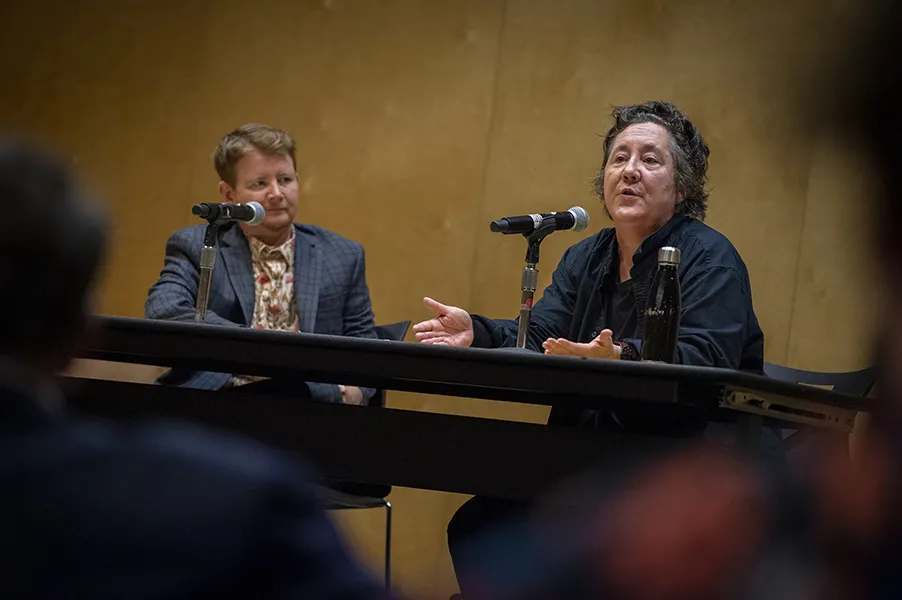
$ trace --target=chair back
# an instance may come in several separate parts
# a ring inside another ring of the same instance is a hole
[[[875,369],[871,367],[856,371],[846,372],[821,372],[800,370],[765,362],[764,371],[767,376],[781,381],[829,388],[833,391],[859,397],[867,397],[874,385],[876,376]]]
[[[394,341],[403,341],[410,326],[411,322],[410,320],[384,325],[376,325],[375,330],[379,339]]]
[[[402,342],[412,322],[409,320],[385,325],[376,325],[375,329],[378,339],[397,342]],[[368,401],[368,406],[372,406],[385,407],[385,390],[377,390],[373,397]]]

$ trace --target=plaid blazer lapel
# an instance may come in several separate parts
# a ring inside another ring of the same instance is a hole
[[[295,294],[300,330],[307,333],[314,333],[318,306],[322,261],[322,253],[313,239],[302,232],[300,228],[296,228],[294,269],[295,277]]]
[[[237,224],[221,236],[220,243],[220,253],[225,271],[239,301],[245,320],[245,325],[252,325],[255,300],[255,287],[251,254],[248,243]]]

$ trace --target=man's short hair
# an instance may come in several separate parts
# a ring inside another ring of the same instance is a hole
[[[17,358],[40,357],[58,352],[60,343],[70,341],[79,332],[88,311],[87,300],[88,292],[102,259],[106,241],[105,220],[97,205],[89,202],[67,169],[59,161],[31,143],[11,137],[0,136],[0,207],[3,217],[0,221],[0,311],[6,318],[0,330],[0,354]]]
[[[604,200],[604,179],[605,169],[615,138],[629,126],[641,123],[655,123],[665,128],[670,135],[670,150],[675,163],[675,182],[677,191],[683,198],[676,208],[677,212],[703,221],[706,216],[708,193],[706,188],[708,159],[710,151],[698,130],[685,114],[671,103],[660,101],[649,101],[641,104],[615,107],[612,114],[614,123],[604,137],[604,154],[600,171],[595,180],[594,189],[609,216]]]
[[[214,167],[221,180],[233,187],[236,185],[236,173],[235,168],[239,160],[250,152],[256,151],[269,156],[285,155],[291,158],[293,164],[296,170],[295,143],[288,133],[283,130],[261,124],[251,123],[242,126],[225,135],[219,143],[213,155]]]

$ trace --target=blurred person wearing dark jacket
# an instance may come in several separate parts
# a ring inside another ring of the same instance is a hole
[[[90,308],[89,292],[103,254],[106,238],[105,221],[63,167],[39,148],[18,140],[0,136],[0,207],[8,217],[0,221],[0,306],[7,319],[0,331],[0,526],[2,533],[0,598],[113,598],[122,599],[239,597],[252,598],[377,598],[384,592],[352,559],[312,493],[310,472],[293,460],[253,443],[173,423],[123,428],[69,414],[53,376],[67,364],[83,336]]]

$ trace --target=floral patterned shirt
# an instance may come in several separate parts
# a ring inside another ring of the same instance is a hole
[[[296,329],[297,310],[295,301],[294,270],[295,232],[292,226],[290,238],[278,247],[269,246],[256,238],[248,236],[251,253],[255,282],[255,306],[252,325],[254,329],[277,330],[289,330]]]
[[[252,236],[247,236],[252,259],[255,285],[255,301],[253,319],[251,325],[255,329],[293,331],[298,329],[294,281],[295,232],[292,226],[290,239],[278,246],[270,246]],[[231,382],[232,386],[244,385],[258,379],[236,375]]]

